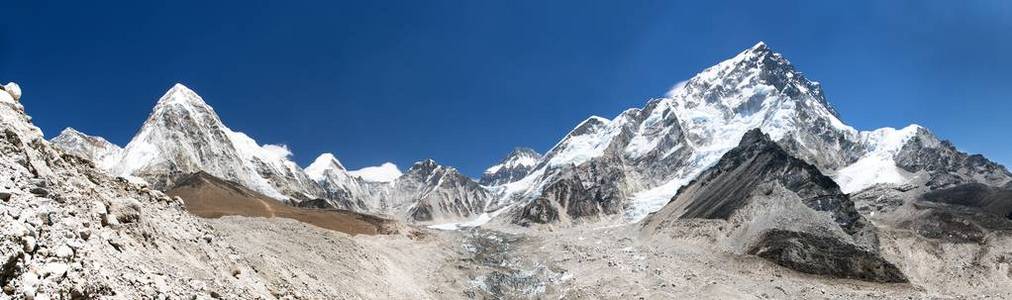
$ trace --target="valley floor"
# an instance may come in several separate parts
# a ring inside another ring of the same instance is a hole
[[[259,277],[249,281],[263,286],[242,288],[281,298],[411,299],[806,299],[1010,298],[1008,265],[980,266],[982,260],[993,259],[987,246],[973,245],[925,245],[929,240],[913,237],[904,231],[890,229],[883,232],[883,252],[911,278],[911,284],[883,284],[798,273],[757,257],[739,255],[724,250],[715,237],[723,230],[721,221],[688,221],[649,237],[641,234],[637,224],[605,227],[581,226],[563,229],[530,229],[507,227],[453,231],[426,231],[418,236],[395,235],[351,236],[280,218],[225,217],[207,220],[216,231],[215,239],[252,270],[239,270],[238,283],[245,276]],[[908,251],[912,248],[933,250]]]

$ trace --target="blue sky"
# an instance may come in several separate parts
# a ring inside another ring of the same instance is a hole
[[[244,1],[110,1],[88,2],[13,1],[4,5],[4,18],[0,19],[0,80],[22,83],[25,106],[49,137],[68,125],[125,146],[147,116],[158,97],[175,82],[183,82],[203,96],[231,128],[245,132],[262,143],[287,143],[302,165],[324,152],[333,152],[351,169],[391,161],[406,169],[412,162],[430,157],[475,176],[515,146],[528,146],[544,152],[590,114],[611,117],[630,107],[641,107],[648,98],[662,96],[671,86],[761,40],[783,54],[812,79],[822,82],[830,102],[839,110],[845,122],[862,130],[919,123],[968,152],[983,154],[1006,165],[1012,163],[1012,2],[1008,1],[698,1],[679,3],[672,1]]]

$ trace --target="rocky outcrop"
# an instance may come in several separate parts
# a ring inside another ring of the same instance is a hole
[[[726,243],[733,245],[735,251],[758,255],[799,271],[843,277],[886,282],[902,282],[906,280],[896,267],[878,256],[878,240],[874,226],[857,212],[853,203],[831,178],[823,175],[817,167],[794,157],[769,137],[757,129],[747,132],[737,147],[727,152],[717,164],[680,189],[677,195],[663,208],[644,220],[643,229],[649,233],[662,229],[675,220],[696,218],[727,220],[735,230],[728,234]]]
[[[180,267],[200,260],[207,266],[225,267],[225,254],[209,246],[203,237],[211,233],[208,227],[186,214],[180,201],[162,193],[112,178],[94,167],[90,161],[77,155],[68,155],[44,140],[41,131],[30,123],[22,105],[5,93],[0,93],[0,130],[4,133],[0,141],[0,169],[5,176],[0,176],[3,197],[0,203],[0,255],[0,298],[27,299],[84,299],[114,297],[125,298],[154,298],[158,296],[174,298],[209,294],[191,285],[186,278],[165,275],[178,271]],[[224,293],[253,292],[228,283],[220,277],[202,283],[205,287]],[[188,249],[174,254],[170,260],[151,249]],[[190,267],[187,276],[198,279],[207,274],[202,267]],[[143,282],[160,282],[157,287]]]
[[[11,82],[8,83],[2,86],[0,86],[0,90],[2,90],[9,94],[11,98],[15,101],[20,101],[22,93],[20,86],[17,83]]]
[[[950,141],[939,140],[926,131],[921,131],[907,142],[897,155],[896,162],[897,166],[909,172],[926,172],[930,178],[926,184],[931,189],[942,189],[970,183],[977,183],[999,187],[1012,183],[1012,174],[1003,166],[991,161],[979,154],[972,155],[958,151]]]
[[[904,282],[908,280],[901,271],[876,253],[836,239],[803,232],[770,229],[757,238],[757,242],[746,250],[747,254],[759,256],[800,272],[832,275],[837,277],[858,279],[867,281],[884,282]]]

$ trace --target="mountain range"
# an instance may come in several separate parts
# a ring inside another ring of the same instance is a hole
[[[89,158],[114,175],[146,183],[157,189],[167,189],[182,177],[200,171],[241,184],[256,191],[293,204],[312,201],[314,205],[396,216],[413,222],[465,222],[489,213],[515,224],[567,224],[589,219],[605,219],[621,222],[637,221],[666,204],[680,188],[713,165],[751,129],[760,129],[787,152],[811,164],[837,182],[843,192],[853,193],[881,184],[923,184],[934,190],[975,182],[995,187],[1012,184],[1012,176],[1005,168],[981,156],[964,154],[920,125],[860,132],[845,124],[827,100],[819,83],[808,79],[784,57],[761,42],[677,85],[662,98],[649,100],[643,108],[632,108],[611,119],[592,116],[579,124],[543,155],[529,148],[516,148],[498,163],[488,168],[477,181],[430,160],[420,161],[403,174],[392,164],[349,172],[332,154],[323,154],[304,169],[287,158],[291,154],[285,146],[260,144],[245,134],[229,129],[199,94],[178,83],[162,96],[134,138],[122,149],[99,137],[88,136],[69,127],[51,141],[70,153]]]
[[[751,296],[801,298],[1009,298],[1012,285],[1012,172],[982,156],[964,153],[920,125],[860,131],[845,124],[817,82],[810,80],[783,56],[761,42],[675,86],[667,94],[609,119],[591,115],[543,153],[517,146],[475,180],[433,159],[421,159],[403,172],[391,163],[350,171],[331,153],[322,153],[305,168],[292,161],[287,146],[264,144],[226,126],[211,106],[192,89],[177,83],[160,98],[131,141],[123,147],[69,128],[47,141],[25,112],[20,87],[12,83],[0,87],[0,170],[0,224],[0,298],[48,299],[135,298],[331,298],[433,299],[452,298],[728,298]]]

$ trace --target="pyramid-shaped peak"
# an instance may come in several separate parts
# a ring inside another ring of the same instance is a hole
[[[311,164],[304,169],[305,173],[311,178],[318,180],[325,177],[326,172],[331,170],[344,171],[346,170],[342,163],[331,153],[323,153],[316,158]]]
[[[165,93],[159,100],[157,105],[180,104],[185,104],[203,106],[207,106],[206,102],[194,91],[181,83],[176,83],[168,90]]]
[[[753,46],[739,53],[735,58],[731,59],[734,63],[740,64],[744,63],[749,64],[767,65],[767,67],[778,65],[785,65],[789,66],[790,62],[784,58],[781,54],[774,51],[764,42],[761,41]]]
[[[314,160],[310,167],[317,165],[324,166],[328,168],[333,168],[337,169],[344,170],[345,168],[341,162],[331,153],[323,153]]]

